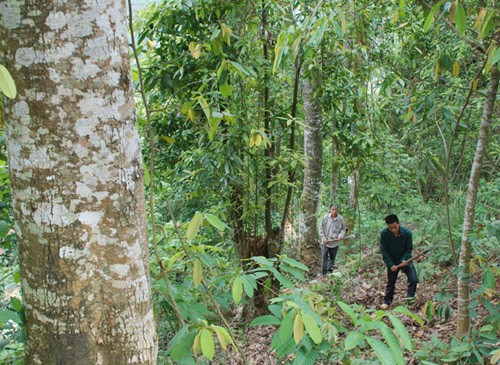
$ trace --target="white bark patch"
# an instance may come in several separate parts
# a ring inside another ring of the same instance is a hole
[[[63,227],[67,226],[71,224],[75,221],[74,215],[69,212],[67,208],[63,205],[54,203],[42,202],[36,210],[33,215],[34,222],[40,225],[53,225]]]
[[[127,277],[130,267],[129,265],[119,264],[114,264],[109,266],[110,270],[111,271],[121,277]]]
[[[83,63],[83,60],[79,59],[72,60],[73,66],[73,75],[76,79],[81,80],[91,79],[95,77],[101,69],[97,64],[87,62]]]
[[[78,220],[83,224],[89,226],[96,229],[104,213],[100,212],[94,212],[86,211],[88,212],[83,212],[78,214]]]
[[[94,132],[96,127],[98,123],[98,121],[93,119],[80,119],[76,121],[75,126],[75,130],[77,134],[81,137],[89,136]]]
[[[53,30],[57,30],[62,28],[66,26],[67,22],[67,19],[64,13],[60,12],[55,12],[57,13],[52,13],[47,16],[45,23],[46,25]]]
[[[5,1],[0,3],[0,12],[3,16],[0,19],[0,24],[6,28],[11,30],[17,28],[21,23],[21,5],[24,4],[24,1],[11,1],[5,2]]]

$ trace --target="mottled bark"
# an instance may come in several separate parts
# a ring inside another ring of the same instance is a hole
[[[20,1],[0,1],[0,60],[12,71],[18,90],[18,98],[6,105],[6,135],[16,232],[18,238],[23,297],[26,313],[26,364],[156,364],[157,346],[149,280],[148,243],[145,212],[142,165],[137,131],[135,125],[128,50],[125,2],[112,0]]]
[[[300,200],[299,225],[299,247],[301,260],[306,264],[311,265],[318,259],[319,253],[319,243],[317,215],[320,199],[322,180],[322,138],[321,134],[322,116],[321,101],[317,84],[307,80],[304,85],[303,92],[305,118],[304,127],[304,148],[306,165],[304,171],[304,178],[303,189]]]
[[[488,133],[490,128],[499,82],[499,71],[497,66],[495,65],[492,70],[481,122],[476,150],[469,181],[465,211],[462,238],[461,250],[459,260],[460,273],[458,277],[458,307],[457,330],[457,335],[461,337],[469,333],[470,326],[470,314],[469,310],[470,298],[470,264],[472,248],[469,236],[474,224],[475,207],[483,158],[486,150]]]
[[[349,206],[353,209],[351,210],[356,211],[358,203],[359,186],[360,182],[360,175],[359,170],[355,170],[352,175],[349,179],[350,190],[349,197]]]

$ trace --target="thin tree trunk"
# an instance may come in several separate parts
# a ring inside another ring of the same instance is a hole
[[[304,172],[304,181],[302,194],[300,200],[299,227],[299,250],[301,260],[306,264],[312,266],[316,261],[319,254],[319,244],[317,215],[320,199],[322,180],[322,138],[321,134],[322,118],[322,112],[320,95],[317,81],[306,80],[303,90],[304,108],[305,113],[304,140],[304,148],[306,164]]]
[[[484,154],[486,150],[488,134],[494,109],[494,105],[498,89],[500,73],[496,64],[492,70],[484,107],[476,150],[470,176],[465,210],[461,249],[459,263],[460,273],[458,277],[458,307],[457,330],[457,335],[461,337],[468,334],[470,327],[470,314],[469,310],[470,298],[470,264],[472,247],[469,238],[470,233],[474,225],[474,221],[475,207],[482,164]]]
[[[149,257],[143,182],[142,160],[134,116],[133,94],[131,84],[125,2],[106,0],[90,3],[74,0],[60,1],[11,1],[0,16],[0,58],[13,72],[19,95],[6,109],[6,136],[13,205],[19,248],[21,281],[26,317],[26,364],[82,364],[156,364],[157,346],[149,280]]]

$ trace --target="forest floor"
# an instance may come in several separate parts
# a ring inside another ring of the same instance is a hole
[[[443,343],[449,343],[456,332],[457,314],[457,277],[450,272],[451,268],[440,264],[426,279],[419,282],[415,302],[410,304],[405,304],[403,300],[407,291],[407,278],[402,272],[398,277],[396,292],[392,308],[402,304],[422,318],[425,324],[421,325],[406,315],[395,313],[405,325],[414,343],[414,348],[412,353],[405,352],[406,364],[419,364],[418,358],[412,355],[420,349],[435,336]],[[357,254],[358,258],[352,259],[352,255],[337,258],[338,264],[336,268],[337,274],[323,279],[318,275],[309,282],[304,284],[309,289],[329,298],[333,301],[340,300],[351,305],[356,304],[367,309],[378,310],[383,302],[386,280],[385,267],[378,252],[373,251],[361,255]],[[277,326],[262,326],[250,327],[246,326],[245,333],[246,341],[242,346],[249,363],[253,365],[274,365],[286,363],[276,357],[276,351],[271,348],[272,337],[278,328]],[[471,325],[480,327],[489,313],[480,303],[475,309],[476,315],[471,321]],[[232,365],[241,364],[241,355],[234,352],[226,357],[225,364]],[[481,286],[481,272],[472,277],[471,293]],[[428,319],[426,315],[426,304],[433,301],[435,314]],[[499,305],[498,289],[492,303]],[[354,270],[353,265],[358,265],[362,263],[360,269]],[[435,294],[443,296],[441,300],[436,300]],[[340,346],[340,339],[337,344],[332,342],[332,346]],[[341,364],[341,362],[328,362],[328,364]],[[439,305],[443,309],[438,316]],[[339,293],[335,296],[332,291]],[[346,335],[341,333],[340,338]],[[340,251],[339,256],[344,253]]]

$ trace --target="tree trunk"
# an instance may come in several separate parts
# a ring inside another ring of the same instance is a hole
[[[321,134],[322,118],[322,114],[321,101],[317,83],[312,84],[308,79],[304,85],[303,92],[305,117],[304,128],[304,148],[306,164],[304,171],[304,178],[303,189],[300,200],[299,227],[299,243],[300,259],[306,264],[310,266],[315,263],[319,255],[319,241],[318,234],[317,213],[320,200],[322,177],[322,138]]]
[[[358,203],[359,185],[360,175],[359,170],[355,170],[350,178],[350,189],[349,200],[349,204],[353,211],[354,212],[356,211]]]
[[[129,58],[125,2],[106,0],[97,2],[67,1],[15,1],[3,2],[0,24],[0,60],[12,71],[19,93],[17,99],[6,105],[6,139],[16,232],[18,239],[23,300],[26,311],[26,364],[111,364],[156,364],[157,346],[149,280],[148,239],[145,212],[142,164],[138,135],[136,130]]]
[[[461,337],[469,333],[470,325],[470,315],[469,311],[470,297],[470,264],[472,247],[469,239],[469,235],[474,225],[475,206],[483,157],[486,150],[488,132],[491,124],[492,115],[494,111],[494,105],[498,89],[499,81],[499,73],[498,66],[494,65],[492,71],[482,117],[477,146],[469,180],[464,220],[461,249],[459,261],[460,273],[458,277],[458,307],[457,330],[457,335]]]

